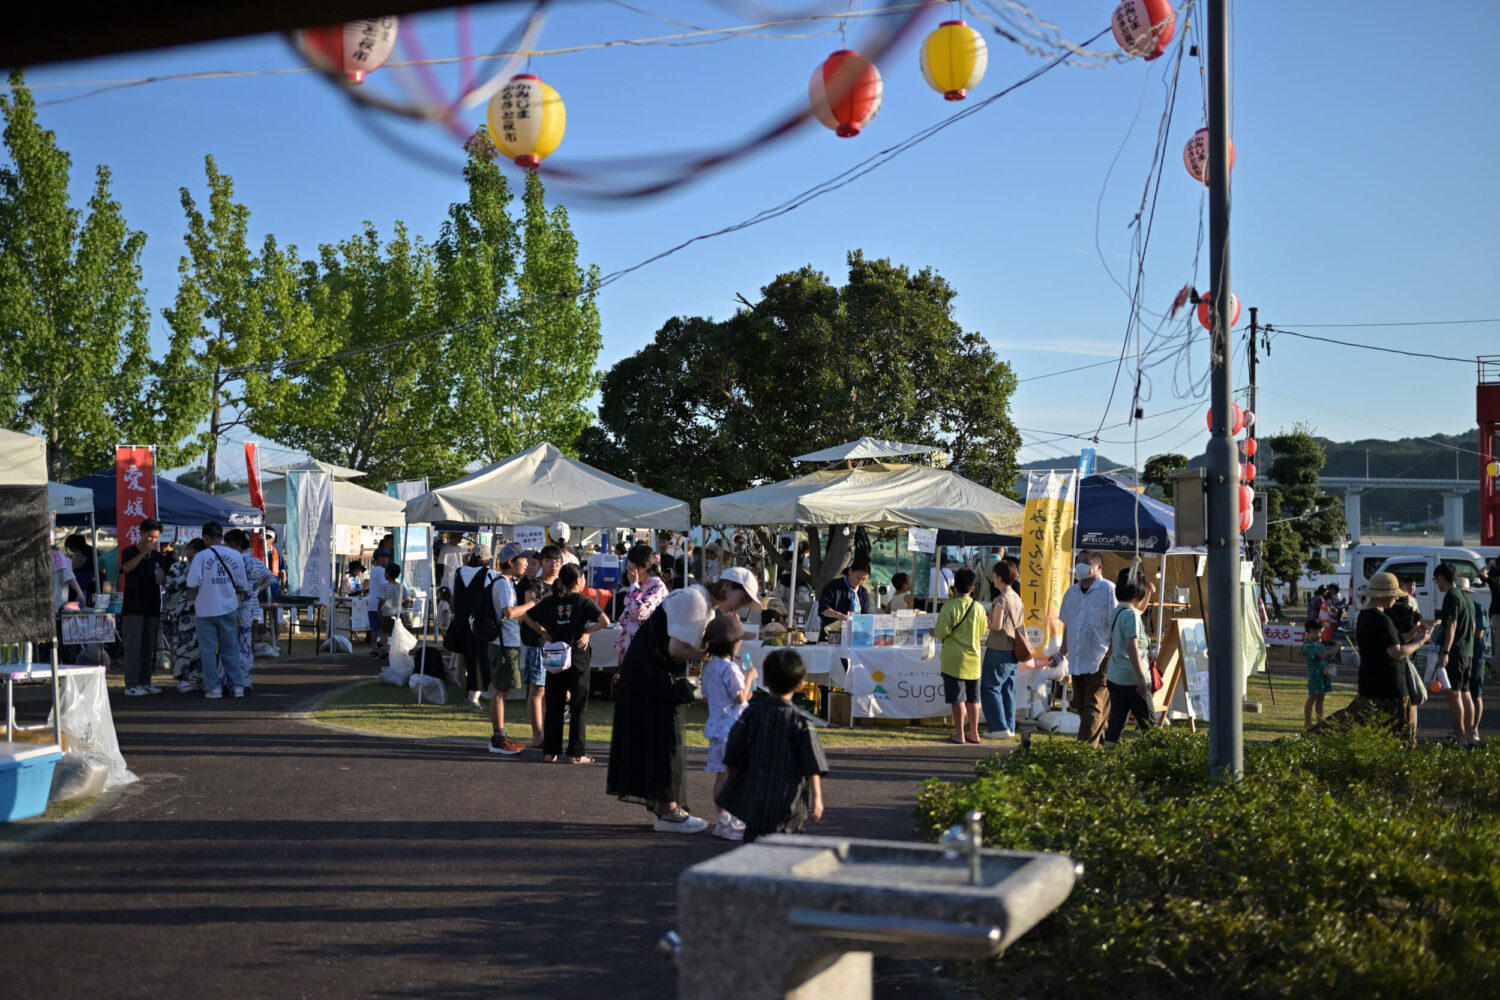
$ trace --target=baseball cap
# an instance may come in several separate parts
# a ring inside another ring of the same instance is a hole
[[[707,625],[704,638],[706,643],[725,642],[736,642],[743,638],[746,633],[738,617],[730,614],[720,613]]]
[[[752,604],[759,607],[760,603],[758,591],[758,582],[749,569],[742,567],[731,567],[721,572],[720,579],[737,584],[746,591]]]
[[[490,562],[491,554],[489,548],[482,544],[475,544],[470,551],[470,557],[486,563]]]
[[[516,558],[524,553],[523,547],[518,542],[510,542],[503,546],[499,551],[498,556],[498,560],[501,565],[505,565],[510,563]]]
[[[519,557],[532,561],[539,559],[539,552],[536,550],[527,548],[519,553]]]
[[[565,543],[569,540],[571,532],[570,526],[566,522],[560,521],[552,526],[550,530],[551,537],[558,542]]]

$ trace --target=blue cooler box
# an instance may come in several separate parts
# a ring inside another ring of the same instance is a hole
[[[6,822],[34,817],[42,814],[47,807],[54,770],[62,755],[58,746],[23,743],[0,743],[0,821]]]

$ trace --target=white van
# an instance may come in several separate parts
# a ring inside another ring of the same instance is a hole
[[[1355,546],[1350,552],[1350,599],[1354,608],[1361,607],[1370,578],[1379,572],[1392,572],[1403,584],[1408,580],[1416,580],[1416,595],[1421,614],[1425,620],[1432,620],[1436,614],[1439,593],[1433,581],[1432,571],[1440,564],[1452,564],[1457,576],[1468,580],[1470,592],[1477,593],[1485,589],[1476,579],[1485,560],[1481,554],[1471,549],[1445,546],[1418,546],[1371,544]]]

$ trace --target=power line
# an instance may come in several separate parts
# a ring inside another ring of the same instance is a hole
[[[1495,318],[1436,320],[1430,320],[1403,322],[1345,323],[1293,323],[1292,326],[1316,328],[1359,328],[1433,326],[1500,323],[1500,317]]]
[[[1317,341],[1345,347],[1369,350],[1430,360],[1438,360],[1456,362],[1471,365],[1475,363],[1475,357],[1464,358],[1403,350],[1375,345],[1350,342],[1332,338],[1302,333],[1267,324],[1264,329],[1269,333],[1292,336],[1308,340]]]

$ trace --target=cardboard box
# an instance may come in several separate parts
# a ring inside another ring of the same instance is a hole
[[[852,721],[852,698],[850,693],[842,691],[831,691],[828,696],[829,720],[830,726],[850,727]]]

